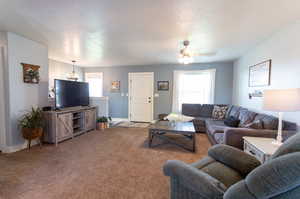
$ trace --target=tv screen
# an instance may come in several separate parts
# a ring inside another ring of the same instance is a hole
[[[56,78],[55,83],[55,107],[58,108],[62,108],[80,106],[88,106],[89,104],[89,87],[88,83],[83,82],[79,82],[63,80],[57,80]]]

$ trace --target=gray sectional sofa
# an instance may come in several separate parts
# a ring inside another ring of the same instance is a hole
[[[224,120],[216,120],[212,118],[212,113],[214,108],[214,104],[182,104],[182,114],[185,115],[195,117],[193,121],[196,131],[202,133],[206,133],[209,139],[212,144],[224,144],[232,146],[243,150],[243,136],[261,137],[265,137],[274,138],[277,136],[278,122],[278,118],[269,115],[253,112],[245,108],[237,106],[231,106],[220,104],[217,106],[228,106],[228,109],[225,118],[232,116],[240,120],[239,126],[237,128],[233,127],[229,127],[224,124]],[[293,135],[297,132],[297,124],[295,123],[284,121],[283,124],[283,138],[284,140]],[[262,123],[262,127],[258,129],[249,128],[245,128],[246,125],[254,121],[258,121],[258,120]]]

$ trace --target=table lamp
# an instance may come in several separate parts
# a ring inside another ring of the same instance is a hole
[[[300,111],[300,88],[295,88],[297,89],[285,89],[265,90],[264,93],[263,106],[264,110],[273,111],[275,111],[279,113],[278,133],[276,139],[277,140],[272,143],[276,145],[281,145],[282,143],[282,124],[283,112],[293,112]]]

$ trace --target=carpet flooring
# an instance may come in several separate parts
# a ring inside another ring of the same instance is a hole
[[[158,140],[154,140],[153,144],[158,146],[152,148],[148,148],[148,138],[147,129],[141,128],[111,128],[104,131],[93,131],[70,140],[60,143],[57,148],[53,145],[34,146],[30,151],[25,150],[11,154],[0,154],[0,198],[3,199],[114,199],[165,199],[169,198],[169,178],[163,175],[162,168],[166,160],[173,159],[177,159],[189,163],[199,159],[206,155],[209,143],[205,134],[197,134],[197,153],[192,153],[173,145],[165,144],[161,144]]]
[[[146,128],[150,126],[150,124],[148,123],[143,123],[131,122],[127,121],[123,121],[113,126],[117,127],[121,127],[134,128]]]

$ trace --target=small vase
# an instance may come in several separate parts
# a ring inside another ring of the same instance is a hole
[[[102,122],[98,122],[100,123],[97,123],[97,130],[104,130],[106,127],[106,123]]]

